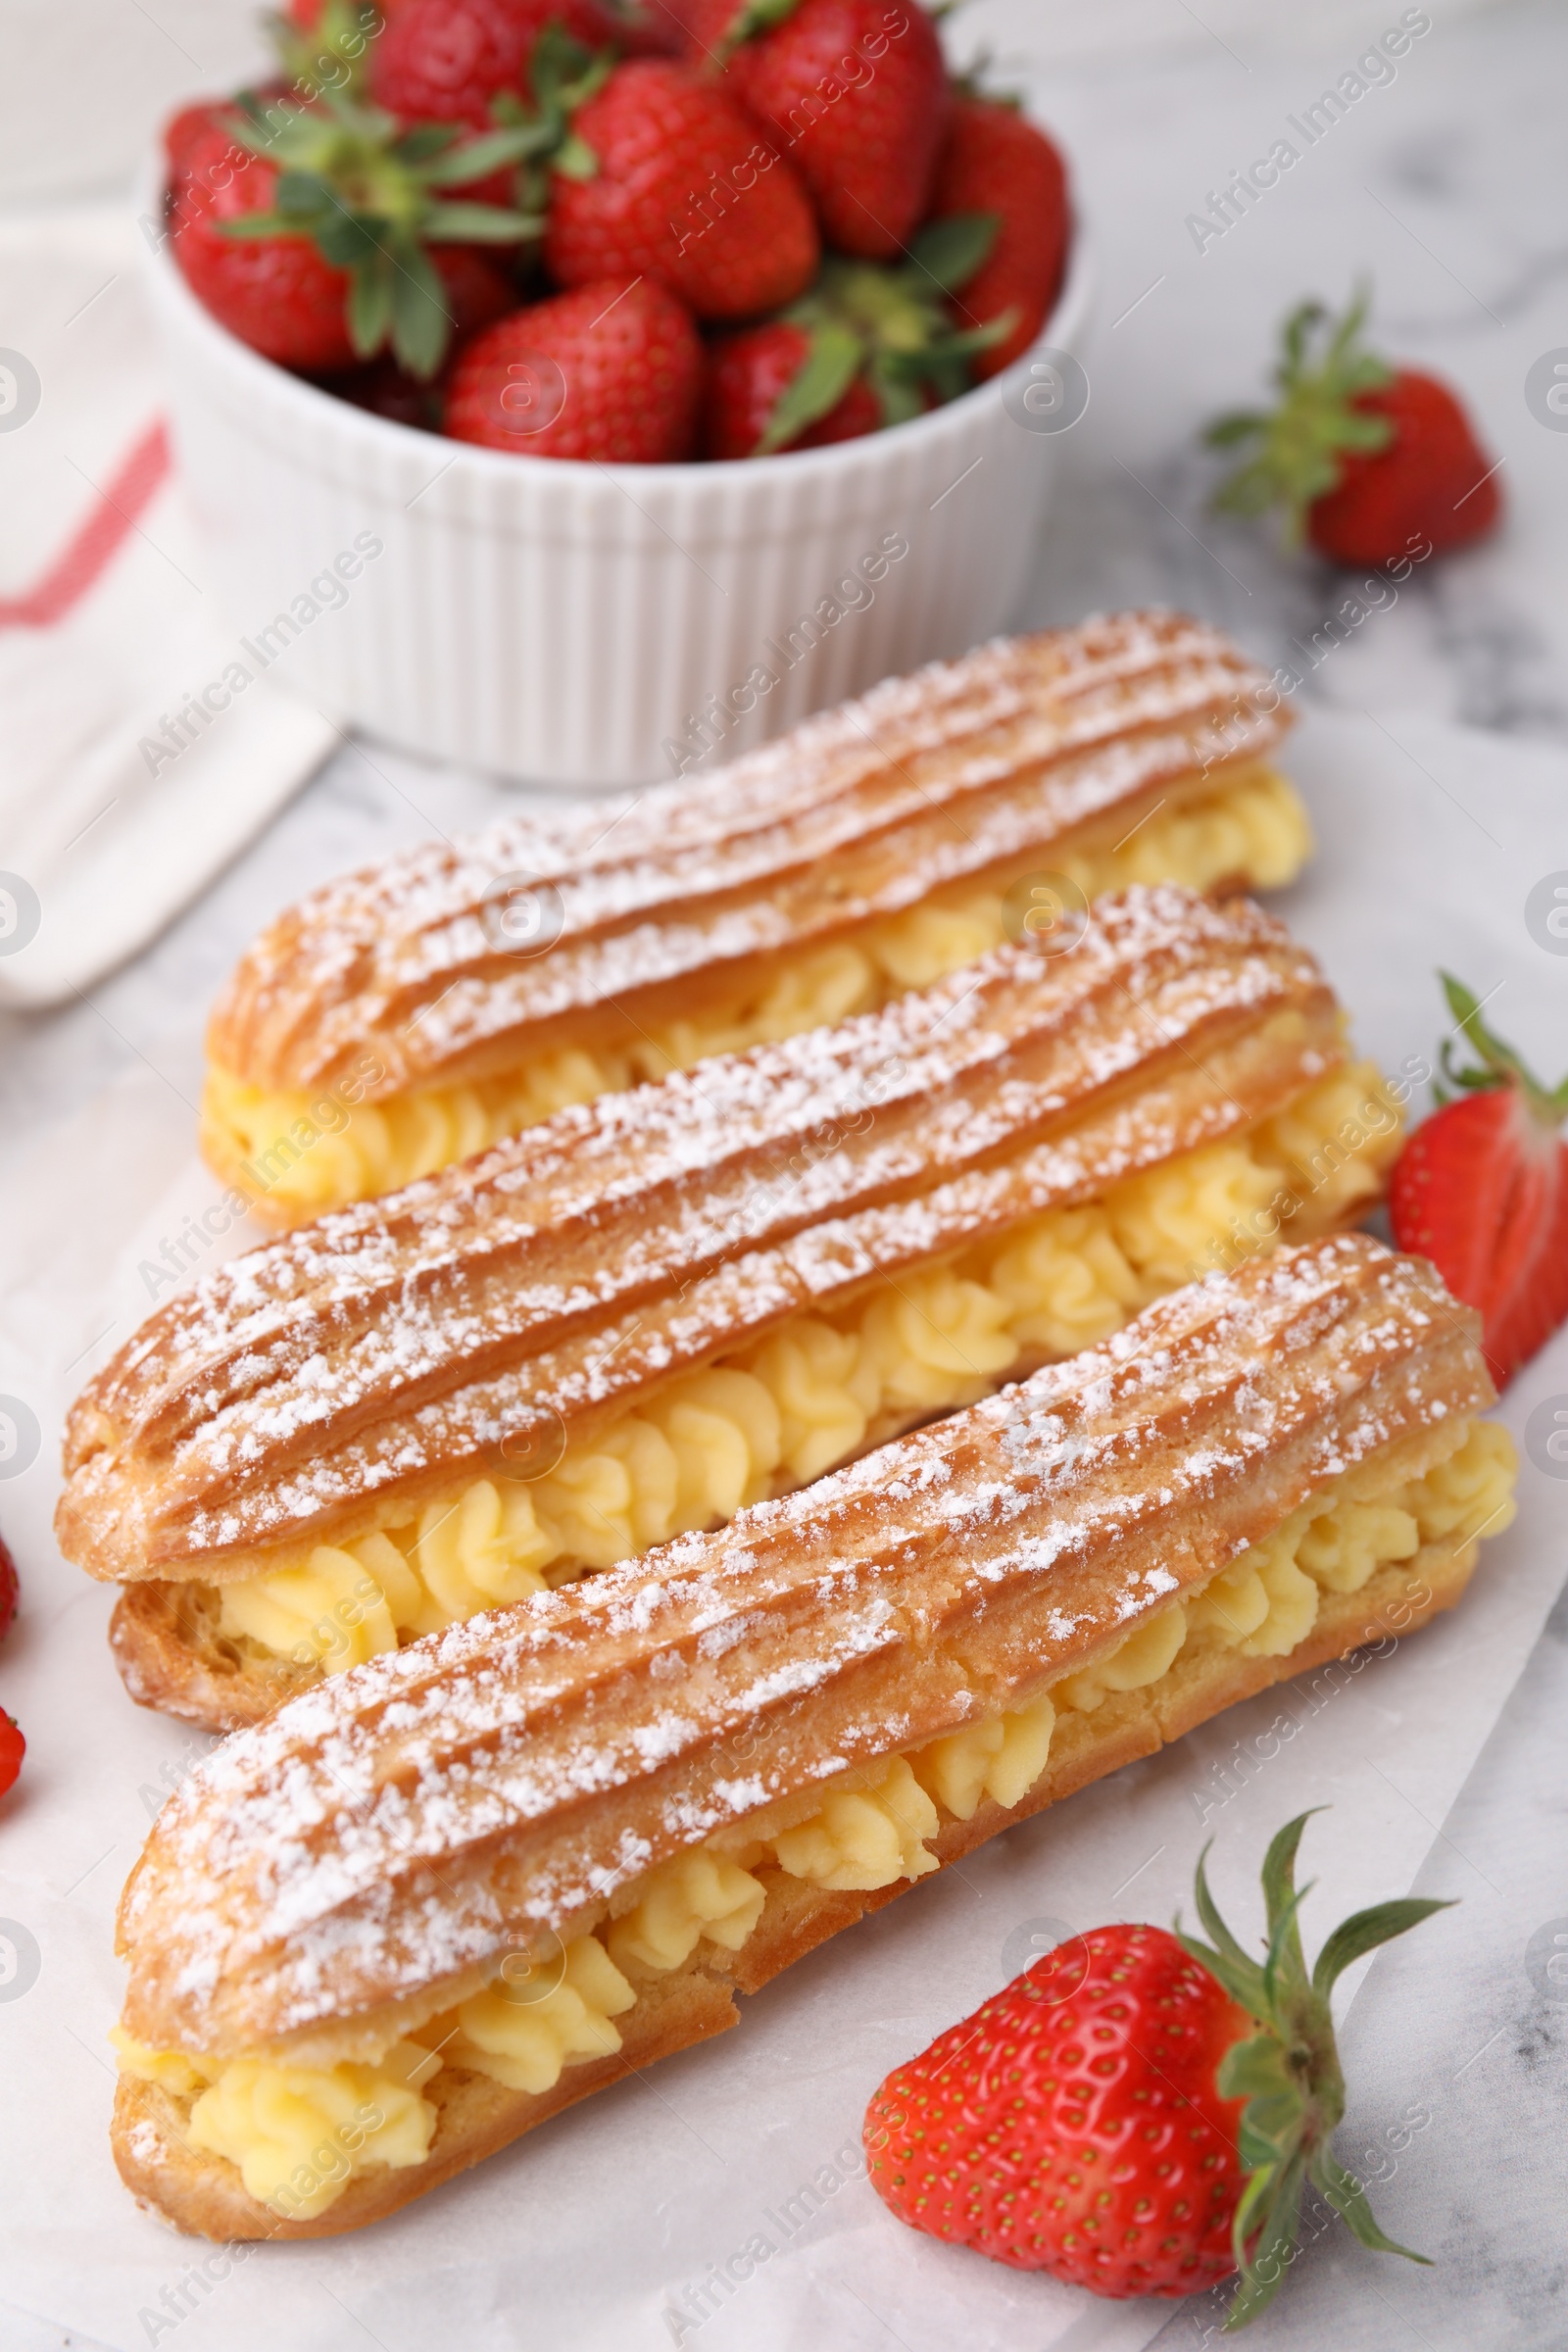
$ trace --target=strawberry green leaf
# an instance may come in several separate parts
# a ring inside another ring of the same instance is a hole
[[[446,158],[455,147],[459,136],[455,125],[431,122],[416,124],[398,138],[394,152],[404,164],[425,168],[425,177],[433,185],[439,176],[426,168],[441,158]]]
[[[394,258],[392,272],[391,339],[396,358],[413,374],[426,378],[434,373],[444,351],[450,326],[444,287],[437,271],[419,247],[412,242]]]
[[[787,21],[799,7],[799,0],[742,0],[735,14],[725,28],[720,42],[720,54],[726,55],[743,42]]]
[[[1271,1942],[1276,1939],[1279,1923],[1287,1908],[1295,1909],[1294,1874],[1296,1857],[1306,1824],[1320,1808],[1313,1808],[1297,1816],[1280,1831],[1271,1841],[1264,1860],[1261,1877],[1266,1916]],[[1298,1934],[1295,1939],[1295,1955],[1303,1977],[1305,1972]]]
[[[1517,1086],[1544,1126],[1554,1129],[1568,1111],[1568,1077],[1553,1091],[1541,1084],[1513,1049],[1488,1029],[1481,1018],[1483,1004],[1465,985],[1446,972],[1440,972],[1448,1007],[1465,1039],[1479,1055],[1479,1067],[1455,1067],[1452,1057],[1452,1040],[1446,1038],[1439,1049],[1440,1065],[1450,1084],[1467,1091],[1479,1091],[1505,1085]]]
[[[1286,546],[1299,544],[1308,507],[1339,485],[1344,452],[1373,453],[1388,446],[1395,430],[1388,416],[1356,408],[1358,397],[1389,382],[1392,370],[1359,343],[1367,305],[1362,291],[1322,346],[1320,332],[1328,314],[1315,302],[1302,305],[1285,322],[1282,357],[1275,372],[1280,404],[1268,414],[1233,413],[1219,417],[1206,430],[1204,440],[1215,449],[1255,444],[1248,460],[1216,489],[1212,503],[1217,510],[1250,517],[1282,507]]]
[[[599,174],[600,161],[598,154],[577,132],[571,131],[564,138],[552,157],[553,169],[564,177],[579,182],[590,180]]]
[[[389,259],[383,254],[376,257],[375,263],[357,272],[351,282],[348,305],[348,320],[351,339],[357,352],[365,359],[372,355],[382,346],[391,323],[393,271]]]
[[[1222,2096],[1248,2100],[1240,2134],[1244,2161],[1252,2167],[1286,2159],[1298,2135],[1301,2107],[1300,2087],[1291,2072],[1285,2047],[1277,2034],[1271,2031],[1232,2045],[1218,2068],[1215,2079]]]
[[[885,426],[910,421],[924,413],[925,402],[919,387],[919,376],[907,367],[907,355],[877,353],[869,364],[867,373],[877,393]]]
[[[1245,1954],[1236,1960],[1183,1933],[1179,1916],[1173,1932],[1187,1953],[1212,1975],[1236,2003],[1256,2017],[1263,2009],[1261,1969]]]
[[[1206,1858],[1213,1841],[1209,1839],[1200,1853],[1195,1876],[1195,1898],[1200,1921],[1218,1949],[1233,1965],[1255,1975],[1261,1984],[1260,1973],[1234,1936],[1218,1911],[1206,1879]]]
[[[1313,1990],[1325,1998],[1346,1969],[1369,1951],[1404,1934],[1435,1913],[1450,1906],[1450,1899],[1401,1898],[1353,1914],[1335,1929],[1321,1948],[1312,1976]]]
[[[1263,1972],[1263,1996],[1271,2014],[1278,2010],[1281,1989],[1299,1989],[1307,1981],[1298,1923],[1299,1905],[1311,1891],[1315,1882],[1310,1882],[1306,1887],[1292,1892],[1275,1921]]]
[[[1402,2245],[1389,2237],[1376,2223],[1360,2182],[1336,2161],[1327,2147],[1318,2151],[1307,2168],[1311,2178],[1362,2245],[1373,2251],[1395,2253],[1423,2266],[1431,2268],[1431,2259]]]
[[[529,146],[528,131],[518,127],[493,131],[455,148],[449,141],[422,166],[422,176],[426,187],[439,188],[466,184],[521,160]],[[411,162],[420,160],[413,155],[405,159]],[[413,145],[412,138],[403,145]]]
[[[1346,2093],[1334,2034],[1331,2000],[1334,1984],[1350,1962],[1446,1906],[1424,1898],[1403,1898],[1355,1914],[1333,1932],[1308,1978],[1298,1931],[1298,1909],[1311,1887],[1295,1887],[1296,1858],[1309,1812],[1285,1825],[1271,1841],[1263,1867],[1263,1892],[1269,1930],[1266,1964],[1260,1969],[1243,1950],[1218,1912],[1206,1881],[1206,1845],[1195,1870],[1195,1895],[1213,1949],[1175,1932],[1183,1946],[1252,2018],[1259,2030],[1234,2042],[1215,2071],[1220,2096],[1244,2102],[1237,2132],[1238,2155],[1249,2178],[1234,2214],[1232,2235],[1240,2281],[1226,2324],[1228,2331],[1247,2325],[1270,2303],[1295,2249],[1303,2181],[1312,2179],[1364,2244],[1378,2251],[1409,2252],[1383,2236],[1359,2183],[1333,2159],[1330,2140],[1345,2112]]]
[[[993,211],[954,215],[928,223],[911,238],[907,251],[911,264],[930,277],[941,290],[950,294],[965,286],[989,257],[1001,227],[1001,216]]]
[[[1204,431],[1203,438],[1206,445],[1217,448],[1228,447],[1265,430],[1269,419],[1261,412],[1232,412],[1211,421]]]
[[[308,31],[283,15],[270,14],[262,21],[291,82],[313,94],[351,93],[363,78],[369,42],[383,29],[384,18],[370,0],[328,0]]]
[[[1263,2198],[1259,2231],[1250,2255],[1239,2262],[1241,2279],[1225,2322],[1225,2331],[1233,2333],[1262,2314],[1277,2293],[1295,2252],[1299,2221],[1299,2200],[1305,2173],[1304,2161],[1299,2155],[1266,2176],[1268,2186]]]
[[[497,244],[514,243],[535,236],[543,228],[543,218],[517,214],[496,207],[473,203],[430,205],[421,223],[423,236],[433,242],[476,242]]]
[[[826,320],[809,330],[809,349],[805,360],[777,401],[753,455],[769,455],[787,445],[836,408],[858,372],[864,354],[860,338],[848,328]]]

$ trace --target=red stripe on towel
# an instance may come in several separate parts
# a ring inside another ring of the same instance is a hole
[[[171,459],[166,427],[160,419],[136,443],[105,488],[95,490],[97,503],[54,563],[30,591],[18,598],[0,598],[0,626],[47,627],[60,620],[93,586],[169,474]]]

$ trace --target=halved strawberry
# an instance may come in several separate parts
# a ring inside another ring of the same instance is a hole
[[[0,1539],[0,1642],[8,1634],[16,1616],[20,1594],[19,1579],[14,1560],[8,1546]]]
[[[1568,1109],[1568,1079],[1550,1093],[1536,1081],[1515,1053],[1484,1027],[1479,1000],[1458,981],[1444,973],[1444,988],[1455,1020],[1480,1056],[1480,1067],[1455,1069],[1446,1040],[1442,1056],[1445,1075],[1465,1093],[1446,1102],[1411,1134],[1394,1169],[1390,1192],[1391,1222],[1398,1248],[1431,1258],[1452,1294],[1483,1313],[1483,1349],[1499,1388],[1568,1318],[1568,1146],[1559,1133]]]

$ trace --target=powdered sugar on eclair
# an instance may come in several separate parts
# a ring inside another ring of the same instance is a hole
[[[125,1895],[122,1928],[132,1970],[127,2025],[146,2040],[222,2053],[285,2038],[464,1978],[521,1932],[571,1933],[628,1880],[668,1854],[865,1756],[934,1738],[1102,1653],[1122,1630],[1280,1524],[1306,1494],[1405,1432],[1486,1405],[1491,1394],[1468,1311],[1452,1304],[1426,1268],[1351,1235],[1280,1254],[1161,1300],[1102,1347],[789,1496],[594,1580],[462,1626],[340,1676],[217,1750],[169,1801]],[[1040,1587],[1054,1593],[1050,1656],[1038,1644]]]

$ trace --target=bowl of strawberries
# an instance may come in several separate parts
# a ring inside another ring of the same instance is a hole
[[[962,649],[1005,624],[1032,564],[1057,454],[1036,394],[1045,347],[1071,344],[1089,293],[1058,150],[1016,105],[955,80],[920,0],[292,0],[276,81],[182,111],[168,127],[149,208],[151,271],[181,469],[246,680],[265,669],[373,735],[511,778],[587,784],[651,780],[724,758],[897,671]]]

